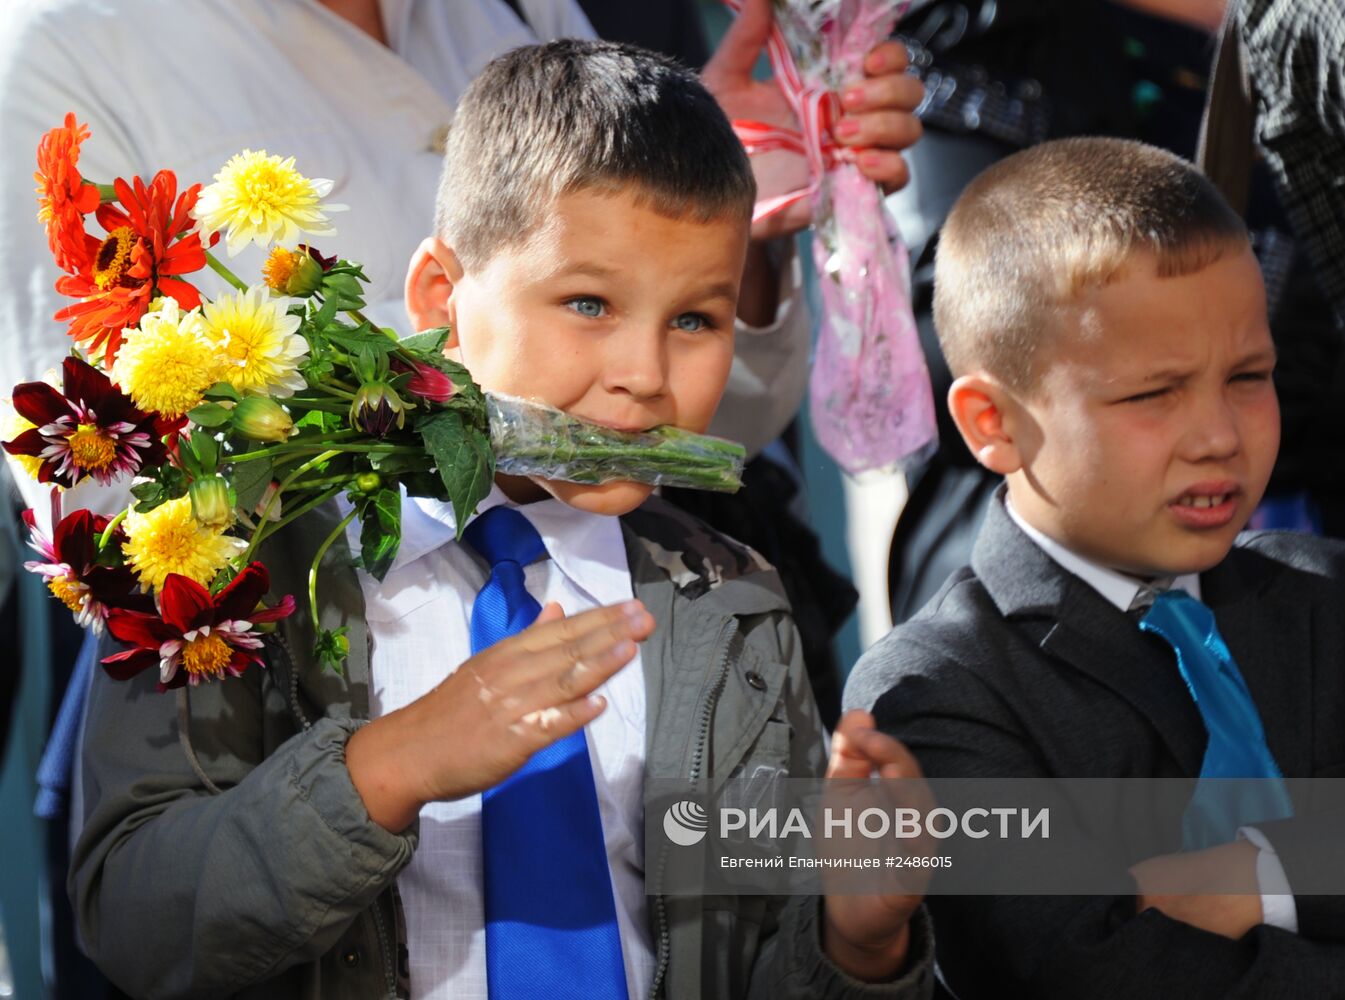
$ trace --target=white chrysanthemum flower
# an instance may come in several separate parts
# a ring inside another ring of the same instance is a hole
[[[207,336],[217,347],[221,365],[218,377],[241,392],[284,397],[306,387],[306,381],[298,369],[307,359],[307,343],[297,332],[301,321],[299,317],[287,314],[284,301],[272,298],[266,286],[254,285],[245,291],[228,294],[202,306]]]
[[[203,239],[216,232],[224,231],[228,256],[233,257],[251,242],[263,248],[273,243],[293,244],[301,235],[330,236],[336,232],[324,213],[345,210],[345,205],[322,204],[320,200],[330,194],[333,184],[332,180],[307,178],[294,169],[294,157],[268,156],[265,151],[245,150],[231,158],[215,176],[213,183],[202,190],[192,214],[200,222]]]

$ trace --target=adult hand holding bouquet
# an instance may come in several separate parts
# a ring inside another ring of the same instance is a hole
[[[363,269],[297,240],[331,235],[330,182],[301,175],[293,160],[247,150],[229,160],[209,185],[180,189],[171,171],[105,186],[86,181],[78,171],[79,147],[90,135],[71,113],[39,146],[39,213],[62,276],[56,288],[76,301],[56,315],[68,323],[76,349],[62,364],[59,386],[42,380],[17,386],[5,448],[30,475],[53,486],[50,539],[28,518],[42,560],[28,564],[87,627],[106,629],[131,647],[103,661],[112,676],[126,678],[157,664],[161,689],[216,679],[260,663],[263,626],[296,610],[293,594],[265,607],[270,574],[257,558],[262,542],[285,526],[344,494],[351,509],[315,556],[308,578],[307,611],[313,618],[319,660],[336,669],[345,658],[345,638],[316,622],[317,565],[351,520],[360,521],[360,565],[381,580],[399,549],[402,492],[452,502],[460,529],[490,489],[497,464],[511,473],[590,483],[618,479],[715,489],[736,489],[744,451],[737,445],[665,428],[634,436],[595,426],[522,400],[486,398],[465,368],[444,356],[445,328],[402,339],[364,317]],[[87,478],[104,482],[135,476],[134,504],[111,519],[61,510],[61,492]],[[246,284],[211,252],[221,240],[230,257],[250,243],[271,249],[259,283]],[[209,300],[188,278],[209,266],[234,289]]]
[[[754,220],[755,233],[792,232],[810,220],[816,228],[812,252],[824,303],[810,385],[812,425],[821,444],[849,472],[918,462],[928,454],[935,442],[933,400],[909,302],[909,264],[906,251],[883,206],[883,186],[898,187],[909,178],[899,154],[879,147],[914,141],[914,136],[891,134],[914,121],[892,113],[858,115],[905,90],[919,91],[919,81],[892,74],[864,79],[906,63],[898,43],[885,42],[910,0],[725,0],[740,16],[729,33],[757,43],[722,47],[743,58],[715,60],[706,70],[707,79],[728,74],[746,80],[764,37],[780,93],[767,95],[760,84],[744,83],[733,109],[735,129],[767,178]],[[782,94],[797,127],[782,124],[776,106]]]

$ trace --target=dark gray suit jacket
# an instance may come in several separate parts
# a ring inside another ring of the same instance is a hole
[[[1199,774],[1207,740],[1202,720],[1178,673],[1172,650],[1051,559],[1016,526],[997,499],[978,538],[970,568],[959,570],[921,613],[876,644],[856,665],[845,692],[846,707],[872,708],[880,727],[907,743],[929,777],[1193,778]],[[1237,942],[1209,934],[1150,910],[1135,916],[1133,895],[1101,897],[930,897],[940,968],[961,1000],[1003,996],[1104,998],[1345,997],[1345,899],[1298,895],[1299,935],[1262,925]],[[1243,535],[1229,557],[1201,578],[1202,592],[1261,712],[1269,746],[1286,777],[1345,777],[1345,545],[1286,532]],[[1345,863],[1345,844],[1316,842],[1309,819],[1259,825],[1275,844],[1292,886],[1316,865]]]

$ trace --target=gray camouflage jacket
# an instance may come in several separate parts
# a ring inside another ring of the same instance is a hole
[[[86,824],[75,850],[69,884],[83,940],[97,963],[118,986],[135,997],[390,998],[407,995],[405,947],[394,880],[416,849],[416,827],[394,836],[370,820],[344,766],[344,743],[369,713],[369,647],[361,589],[342,537],[323,558],[320,617],[325,627],[348,626],[351,652],[342,676],[310,663],[312,628],[302,612],[281,623],[267,670],[193,689],[188,700],[155,693],[149,671],[130,682],[115,683],[99,672],[91,691],[83,745]],[[785,768],[793,775],[815,775],[826,767],[822,733],[779,578],[755,555],[655,498],[622,519],[634,589],[659,624],[641,652],[648,699],[647,775],[719,781],[743,765]],[[914,920],[910,969],[897,983],[863,985],[838,970],[821,952],[818,900],[803,897],[651,897],[652,938],[658,953],[652,996],[675,998],[883,997],[922,1000],[933,994],[932,947],[923,909]],[[311,556],[337,522],[332,507],[285,528],[264,558],[273,575],[273,594],[304,594]],[[192,750],[219,795],[202,785],[183,750]]]

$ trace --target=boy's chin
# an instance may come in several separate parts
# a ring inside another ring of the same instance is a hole
[[[567,505],[586,512],[612,516],[623,515],[639,507],[655,491],[652,485],[628,481],[616,481],[598,485],[591,485],[555,480],[538,480],[539,484],[550,494]]]
[[[637,508],[650,496],[654,489],[651,485],[629,481],[617,481],[596,485],[529,477],[525,478],[497,476],[497,481],[507,496],[519,503],[533,502],[551,496],[572,507],[586,512],[614,516],[625,514]]]

